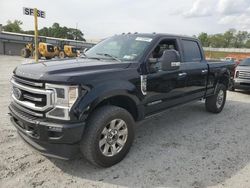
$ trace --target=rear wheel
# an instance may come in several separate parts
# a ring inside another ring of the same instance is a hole
[[[222,84],[218,84],[217,88],[216,89],[216,93],[212,96],[206,98],[206,102],[205,103],[207,112],[208,111],[214,113],[220,113],[224,107],[226,99],[226,86]]]
[[[235,89],[233,85],[232,85],[227,89],[230,91],[235,91]]]
[[[87,126],[81,142],[80,147],[82,153],[86,159],[96,166],[107,167],[111,166],[121,161],[125,157],[129,150],[132,144],[134,136],[134,122],[133,118],[128,111],[122,108],[115,106],[105,106],[96,110],[91,116],[87,124]]]
[[[28,58],[30,55],[30,51],[28,49],[24,48],[21,50],[21,56],[25,58]]]
[[[234,87],[230,87],[229,90],[230,91],[235,91],[235,88]]]
[[[67,56],[65,55],[64,51],[60,51],[59,54],[59,58],[63,59],[64,58]]]
[[[234,84],[234,80],[232,79],[231,78],[228,89],[230,91],[235,91]]]

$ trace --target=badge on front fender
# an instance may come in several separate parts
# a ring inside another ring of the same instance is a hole
[[[142,75],[140,76],[141,82],[141,91],[143,95],[146,95],[147,93],[147,75]]]

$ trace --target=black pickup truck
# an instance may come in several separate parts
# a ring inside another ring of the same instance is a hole
[[[206,99],[205,104],[207,111],[214,113],[222,112],[226,99],[226,93],[233,71],[234,65],[227,62],[207,62],[200,43],[197,39],[189,37],[164,34],[136,34],[128,34],[116,35],[101,42],[87,51],[81,58],[62,60],[42,61],[44,62],[19,65],[14,71],[11,79],[12,89],[12,101],[9,107],[12,122],[24,140],[44,155],[64,159],[69,159],[80,153],[89,161],[95,165],[105,167],[111,166],[122,160],[128,152],[133,142],[135,123],[147,117],[171,107],[195,100]]]

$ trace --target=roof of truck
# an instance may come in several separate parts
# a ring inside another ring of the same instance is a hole
[[[197,38],[185,35],[170,34],[166,33],[140,33],[134,32],[136,33],[122,33],[122,35],[136,35],[146,37],[173,37],[180,38],[178,37],[182,38],[186,38],[195,39]]]

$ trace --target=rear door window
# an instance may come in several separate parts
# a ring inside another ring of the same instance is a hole
[[[190,40],[186,40],[184,39],[182,40],[183,48],[184,62],[200,62],[202,59],[201,53],[198,42]]]

